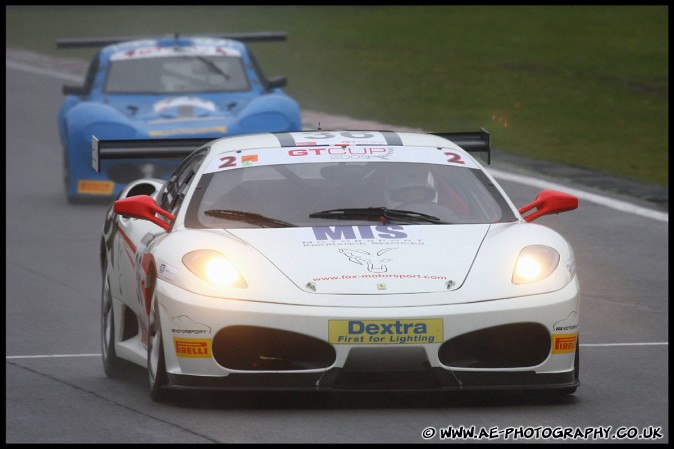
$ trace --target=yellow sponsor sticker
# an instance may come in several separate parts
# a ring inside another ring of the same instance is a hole
[[[78,193],[94,194],[103,195],[111,195],[114,190],[115,183],[111,181],[89,180],[79,180],[77,189]]]
[[[225,126],[219,126],[215,127],[188,128],[179,128],[164,130],[155,130],[149,132],[149,136],[153,137],[168,136],[176,135],[181,134],[191,134],[210,133],[214,132],[221,133],[227,133],[228,128]]]
[[[553,334],[553,338],[552,353],[555,354],[570,353],[576,350],[577,337],[577,333],[572,333],[570,334]]]
[[[329,320],[329,344],[416,344],[439,343],[443,341],[443,319],[405,319],[401,320]]]
[[[188,358],[211,358],[211,349],[212,339],[196,339],[180,338],[174,337],[174,346],[177,357]]]

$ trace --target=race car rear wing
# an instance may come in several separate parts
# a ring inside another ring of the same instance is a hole
[[[186,157],[194,151],[204,145],[218,138],[206,138],[158,139],[103,140],[99,140],[96,136],[92,136],[92,166],[96,172],[100,172],[100,160],[105,159],[135,159],[182,158]],[[453,142],[468,152],[487,152],[487,163],[490,164],[490,133],[483,128],[477,132],[467,132],[433,133],[431,134],[445,138]]]
[[[486,153],[486,160],[487,164],[490,164],[491,158],[491,141],[490,134],[486,129],[482,128],[477,132],[459,132],[437,133],[431,133],[433,134],[447,139],[453,142],[469,153],[479,152],[482,153]]]
[[[177,33],[171,35],[155,36],[130,36],[110,37],[88,38],[64,38],[55,40],[57,48],[73,48],[102,47],[123,42],[138,40],[169,38],[173,37],[178,40],[181,36]],[[248,43],[255,42],[283,41],[287,40],[287,32],[247,32],[249,33],[209,34],[187,35],[182,37],[206,37],[230,39]]]
[[[92,135],[92,166],[96,172],[100,172],[100,161],[103,159],[142,159],[149,158],[153,159],[162,158],[184,158],[200,147],[212,141],[216,140],[216,138],[153,139],[117,140],[100,140]]]

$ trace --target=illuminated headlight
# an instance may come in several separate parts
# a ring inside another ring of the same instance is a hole
[[[550,275],[557,268],[560,258],[559,253],[551,247],[540,245],[534,245],[523,248],[517,259],[514,270],[512,280],[513,284],[521,284],[539,281]]]
[[[231,261],[225,257],[222,253],[212,250],[198,250],[186,254],[182,259],[184,265],[193,273],[199,277],[209,282],[217,285],[243,288],[247,287],[246,282]]]

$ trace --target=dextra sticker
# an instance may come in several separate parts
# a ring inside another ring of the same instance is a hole
[[[329,343],[338,344],[415,344],[438,343],[443,341],[443,319],[418,319],[414,320],[329,320]]]
[[[577,333],[573,333],[569,334],[553,334],[552,354],[573,353],[576,349]]]
[[[87,180],[79,180],[78,183],[78,187],[77,189],[78,193],[94,194],[103,195],[111,195],[114,189],[115,183],[111,181]]]
[[[174,344],[177,357],[186,358],[211,358],[211,347],[212,339],[182,338],[174,337]]]

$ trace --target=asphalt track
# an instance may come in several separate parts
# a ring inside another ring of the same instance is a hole
[[[37,55],[14,59],[8,51],[6,73],[6,443],[409,443],[466,441],[441,438],[440,432],[449,428],[481,431],[496,438],[470,441],[613,443],[617,442],[668,443],[668,201],[655,201],[627,187],[626,192],[548,172],[534,164],[514,163],[506,156],[494,161],[491,169],[518,206],[530,202],[543,187],[577,192],[582,199],[577,211],[542,218],[538,222],[561,232],[575,248],[582,293],[580,320],[581,344],[581,386],[573,397],[558,399],[507,394],[319,394],[255,393],[191,394],[165,405],[152,402],[147,394],[144,369],[136,368],[121,380],[106,379],[100,361],[99,325],[100,275],[98,264],[98,244],[106,207],[102,205],[73,206],[66,202],[62,178],[62,156],[55,121],[61,99],[61,85],[77,73],[62,65],[44,65]],[[307,124],[320,119],[322,126],[337,128],[345,118],[307,112]],[[630,439],[615,439],[622,434],[636,436]]]

